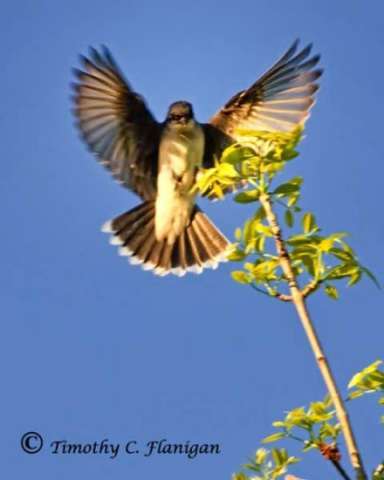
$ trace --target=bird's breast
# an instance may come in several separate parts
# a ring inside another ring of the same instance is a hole
[[[179,177],[191,170],[201,166],[204,152],[204,134],[201,127],[196,123],[193,126],[178,130],[174,129],[165,129],[160,143],[159,156],[159,172],[164,167],[169,168]]]

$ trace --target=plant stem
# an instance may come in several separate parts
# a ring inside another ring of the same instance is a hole
[[[332,460],[331,461],[332,463],[335,467],[339,473],[342,478],[346,480],[350,480],[350,478],[338,461]]]
[[[293,271],[291,261],[283,239],[281,229],[279,225],[275,214],[272,208],[272,202],[268,193],[261,193],[259,200],[265,211],[266,217],[275,240],[276,249],[279,257],[280,265],[287,280],[291,295],[292,300],[307,336],[321,373],[335,408],[345,440],[351,463],[355,471],[357,480],[367,480],[362,461],[354,436],[349,418],[326,357],[309,314],[303,294],[300,289]]]

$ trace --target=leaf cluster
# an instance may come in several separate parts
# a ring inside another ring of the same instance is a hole
[[[229,191],[235,191],[245,185],[253,186],[264,175],[271,179],[277,173],[283,169],[286,162],[298,156],[295,148],[301,137],[301,130],[297,129],[290,133],[274,133],[259,131],[241,131],[237,133],[241,136],[241,142],[234,143],[225,149],[220,159],[216,161],[214,167],[200,170],[194,189],[202,194],[212,198],[221,198]]]
[[[361,371],[354,375],[347,387],[351,390],[348,396],[349,399],[355,399],[369,393],[378,393],[383,394],[378,401],[380,405],[384,405],[384,371],[379,369],[383,364],[382,360],[377,360]],[[384,424],[384,414],[380,419]]]
[[[321,234],[321,229],[317,224],[314,214],[309,212],[303,213],[298,207],[292,208],[288,205],[284,215],[287,227],[292,228],[298,213],[301,218],[299,231],[287,236],[285,246],[292,264],[293,270],[298,280],[305,284],[310,293],[322,286],[325,293],[332,299],[339,299],[339,292],[335,285],[336,280],[347,279],[347,285],[352,286],[361,280],[363,274],[368,275],[373,281],[377,282],[372,273],[364,266],[360,262],[357,256],[345,239],[346,232],[337,232],[326,235]],[[278,291],[287,289],[279,258],[275,251],[274,244],[274,236],[270,225],[266,222],[264,208],[260,207],[252,218],[246,221],[242,229],[238,228],[235,232],[235,237],[237,241],[236,247],[228,259],[234,261],[244,261],[243,270],[232,272],[233,279],[239,283],[248,284],[259,289],[263,289],[269,295],[276,296]],[[300,193],[299,187],[302,183],[300,177],[296,177],[282,185],[271,194],[278,198],[283,194],[288,196],[288,202],[295,202]],[[256,193],[251,192],[256,199]]]
[[[324,456],[324,447],[335,447],[337,452],[337,443],[342,430],[330,397],[326,396],[323,401],[311,402],[308,408],[302,407],[295,408],[287,412],[282,420],[278,420],[272,423],[275,430],[261,441],[264,444],[272,443],[284,440],[293,441],[300,444],[303,453],[316,448]],[[234,475],[232,480],[271,480],[277,478],[285,473],[290,465],[299,462],[300,458],[288,455],[286,449],[272,449],[271,452],[260,447],[256,453],[253,459],[243,467],[259,475],[250,477],[243,472]],[[348,386],[350,392],[348,397],[351,401],[368,393],[384,393],[384,371],[380,368],[383,364],[382,360],[377,360],[353,376]],[[372,480],[384,480],[384,462],[381,462],[372,474]],[[384,395],[378,402],[384,405]],[[282,455],[279,462],[279,455]]]
[[[251,477],[250,477],[244,472],[237,473],[232,476],[232,480],[273,480],[277,479],[286,473],[290,465],[297,463],[299,459],[293,456],[290,456],[285,448],[268,450],[261,448],[256,451],[254,457],[243,467],[253,473]]]
[[[361,264],[357,256],[345,239],[346,232],[337,232],[326,235],[322,234],[313,213],[303,212],[298,204],[301,194],[303,179],[298,176],[273,187],[274,176],[283,169],[288,162],[297,156],[296,148],[301,138],[301,129],[289,133],[280,133],[241,131],[241,141],[232,145],[225,149],[220,160],[211,168],[204,171],[199,176],[195,188],[203,194],[220,198],[227,192],[235,190],[240,186],[248,185],[248,189],[235,195],[234,200],[240,204],[260,203],[260,197],[267,195],[269,200],[276,210],[282,210],[286,228],[288,230],[285,241],[281,238],[288,253],[298,282],[303,284],[303,292],[307,295],[321,287],[330,298],[337,299],[340,295],[334,282],[345,279],[349,287],[359,282],[363,275],[368,275],[377,285],[377,281],[369,270]],[[232,272],[233,279],[238,283],[250,285],[257,290],[272,296],[282,297],[288,293],[287,280],[283,274],[275,244],[277,231],[273,231],[262,205],[257,205],[254,215],[235,231],[236,246],[228,259],[237,262],[243,262],[243,269]],[[281,228],[279,224],[278,229],[281,237]]]
[[[283,420],[276,421],[272,424],[277,431],[263,439],[261,443],[269,443],[288,438],[298,441],[302,443],[304,452],[314,448],[320,448],[323,444],[331,442],[336,442],[340,432],[340,425],[336,418],[336,414],[329,397],[325,397],[324,401],[312,402],[307,410],[303,407],[296,408],[288,412]]]

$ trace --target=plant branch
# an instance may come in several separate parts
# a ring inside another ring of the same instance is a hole
[[[299,287],[294,273],[289,255],[282,237],[282,233],[275,214],[272,208],[272,202],[268,193],[262,193],[259,198],[260,203],[264,209],[266,216],[268,222],[275,240],[275,244],[281,267],[286,278],[290,291],[292,300],[307,336],[317,362],[319,368],[335,408],[345,440],[351,463],[355,471],[357,480],[367,480],[362,461],[354,436],[349,418],[326,357],[309,314],[305,301],[305,297]]]
[[[316,280],[309,282],[301,291],[302,294],[305,299],[308,296],[317,289],[321,282],[321,280]]]
[[[339,473],[341,477],[345,480],[351,480],[350,478],[344,469],[341,465],[337,460],[331,460],[332,463],[336,469]]]
[[[269,293],[261,288],[257,287],[255,284],[251,283],[251,287],[260,293],[264,294],[265,295],[270,296]]]
[[[320,280],[316,280],[308,283],[301,291],[302,296],[305,298],[310,294],[317,289],[320,283],[321,283]],[[278,292],[276,292],[274,296],[275,297],[280,300],[284,302],[291,302],[294,300],[293,299],[292,295],[289,295]],[[264,293],[266,292],[261,292]]]

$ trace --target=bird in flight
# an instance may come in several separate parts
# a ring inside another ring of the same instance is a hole
[[[91,47],[89,57],[81,56],[82,70],[75,69],[76,81],[74,85],[74,112],[78,127],[85,142],[98,159],[122,185],[134,192],[143,200],[141,204],[109,221],[103,227],[103,231],[112,234],[111,243],[119,246],[119,253],[129,257],[132,264],[141,264],[143,268],[161,276],[171,273],[181,276],[188,272],[200,273],[204,268],[216,268],[219,262],[225,261],[231,244],[196,204],[196,193],[192,190],[200,169],[212,167],[225,148],[238,140],[237,130],[242,129],[272,132],[288,132],[305,123],[314,102],[314,95],[318,88],[316,81],[323,71],[317,68],[319,55],[311,56],[311,44],[299,51],[297,40],[276,63],[250,87],[236,94],[206,123],[200,123],[195,119],[192,105],[186,101],[177,101],[171,104],[164,122],[157,122],[140,94],[135,92],[123,75],[108,49],[103,47],[99,52]]]

